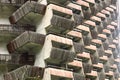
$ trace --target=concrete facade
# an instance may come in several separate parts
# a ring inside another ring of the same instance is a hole
[[[0,76],[1,80],[120,80],[120,70],[119,45],[118,47],[119,41],[118,21],[117,19],[118,15],[117,6],[117,0],[30,0],[32,1],[26,0],[10,0],[4,0],[0,2],[0,3],[5,5],[0,5],[0,9],[4,11],[0,13],[0,34],[1,32],[0,39]],[[33,23],[37,21],[37,24]],[[8,6],[13,6],[11,7]]]

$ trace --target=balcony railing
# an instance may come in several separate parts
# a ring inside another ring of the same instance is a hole
[[[97,63],[99,64],[93,64],[93,68],[98,70],[96,71],[99,72],[102,70],[103,66],[103,64],[101,63]]]
[[[20,55],[16,55],[6,54],[0,54],[0,64],[19,64]]]
[[[108,57],[103,55],[102,57],[99,57],[100,61],[104,63],[106,63],[108,61]]]
[[[44,72],[44,68],[37,67],[26,65],[24,66],[23,66],[17,69],[7,73],[4,75],[4,80],[23,80],[23,79],[27,80],[27,78],[31,77],[32,79],[32,77],[41,79],[43,76]]]
[[[90,19],[96,23],[96,25],[99,25],[101,22],[101,18],[100,18],[96,16],[92,16]]]
[[[67,37],[70,38],[75,42],[79,42],[82,37],[82,34],[79,32],[75,31],[71,31],[67,33]]]
[[[86,77],[87,77],[94,80],[96,77],[97,79],[98,74],[97,76],[97,71],[93,71],[92,69],[91,73],[86,73]]]
[[[56,64],[62,63],[71,62],[73,61],[75,55],[74,52],[67,50],[57,48],[53,47],[51,51],[50,55],[46,60],[45,58],[46,62]]]
[[[75,61],[68,63],[68,66],[71,70],[72,68],[74,72],[79,72],[81,70],[82,66],[82,62],[77,60],[73,60]]]
[[[95,47],[97,46],[91,45],[89,46],[85,46],[85,51],[91,54],[94,54],[95,53],[97,48]]]
[[[82,0],[76,0],[76,2],[75,3],[81,6],[82,10],[83,10],[83,14],[85,19],[89,19],[91,15],[91,13],[89,3],[86,2]]]
[[[75,25],[79,25],[82,24],[84,16],[83,17],[83,12],[81,6],[74,3],[68,2],[67,7],[68,8],[72,10],[74,14],[73,14],[75,22]]]
[[[77,56],[80,60],[81,58],[83,62],[85,62],[89,60],[90,58],[90,54],[85,52],[77,54]]]
[[[70,0],[47,0],[48,4],[53,4],[62,5],[62,6],[66,4],[64,3],[68,3],[66,2]]]
[[[6,5],[11,5],[20,6],[26,2],[27,1],[29,0],[1,0],[0,3]]]
[[[19,33],[19,34],[25,31],[25,30],[31,30],[26,28],[26,29],[24,27],[30,26],[29,25],[7,25],[7,24],[0,24],[0,33]],[[32,29],[31,29],[32,30]]]
[[[61,33],[66,31],[67,30],[72,30],[74,25],[74,21],[70,20],[71,19],[64,18],[60,16],[56,15],[53,15],[52,19],[51,20],[51,25],[49,25],[46,29],[47,32],[50,33],[54,33],[52,34],[57,33]]]
[[[44,14],[46,6],[38,3],[34,1],[28,1],[26,2],[17,10],[11,15],[9,19],[10,21],[10,23],[14,24],[15,23],[27,14],[31,12],[39,13],[40,14]]]
[[[80,26],[77,26],[75,30],[80,32],[84,35],[88,35],[88,34],[90,31],[88,27],[83,25],[78,25]]]
[[[88,27],[89,27],[90,30],[93,30],[96,26],[95,22],[91,21],[92,20],[88,20],[84,22],[84,25]]]
[[[109,77],[113,77],[114,74],[113,71],[110,71],[104,74]]]
[[[35,57],[34,59],[34,55],[22,54],[0,54],[0,64],[4,64],[13,65],[25,65],[26,64],[33,65]]]
[[[21,47],[27,43],[31,43],[30,42],[38,44],[42,44],[43,45],[44,44],[45,36],[46,35],[42,35],[31,31],[27,31],[23,33],[12,41],[8,43],[7,47],[9,52],[12,53],[15,51],[17,51],[15,50]]]
[[[91,44],[96,46],[97,48],[101,47],[102,43],[102,41],[97,39],[92,39],[91,42]]]

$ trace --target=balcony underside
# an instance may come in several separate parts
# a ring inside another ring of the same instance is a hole
[[[42,46],[41,45],[30,42],[31,43],[25,43],[27,44],[23,45],[17,49],[16,49],[15,53],[23,53],[28,52],[30,54],[35,54],[39,52],[41,50]]]
[[[42,16],[42,15],[35,13],[31,12],[27,14],[23,17],[25,18],[20,19],[17,23],[18,24],[24,24],[35,25],[39,24],[40,20],[41,22]],[[14,12],[20,7],[17,7],[9,5],[0,5],[0,18],[7,19],[14,13],[12,12]]]
[[[17,24],[21,24],[26,25],[27,24],[35,26],[38,25],[43,17],[42,15],[35,13],[31,12],[29,13],[22,18],[17,22]]]

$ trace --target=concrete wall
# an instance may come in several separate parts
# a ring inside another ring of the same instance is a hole
[[[10,24],[9,20],[4,18],[0,18],[0,24]]]
[[[9,54],[7,50],[6,45],[5,43],[1,43],[0,41],[0,54]],[[0,22],[0,24],[10,24],[8,19],[2,19],[1,17]]]

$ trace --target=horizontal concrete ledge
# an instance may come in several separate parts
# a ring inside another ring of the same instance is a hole
[[[37,44],[43,45],[45,40],[45,35],[37,33],[31,31],[27,31],[23,33],[19,36],[10,42],[8,43],[7,48],[10,53],[13,53],[14,51],[22,46],[23,46],[27,43],[31,43],[30,42]]]

